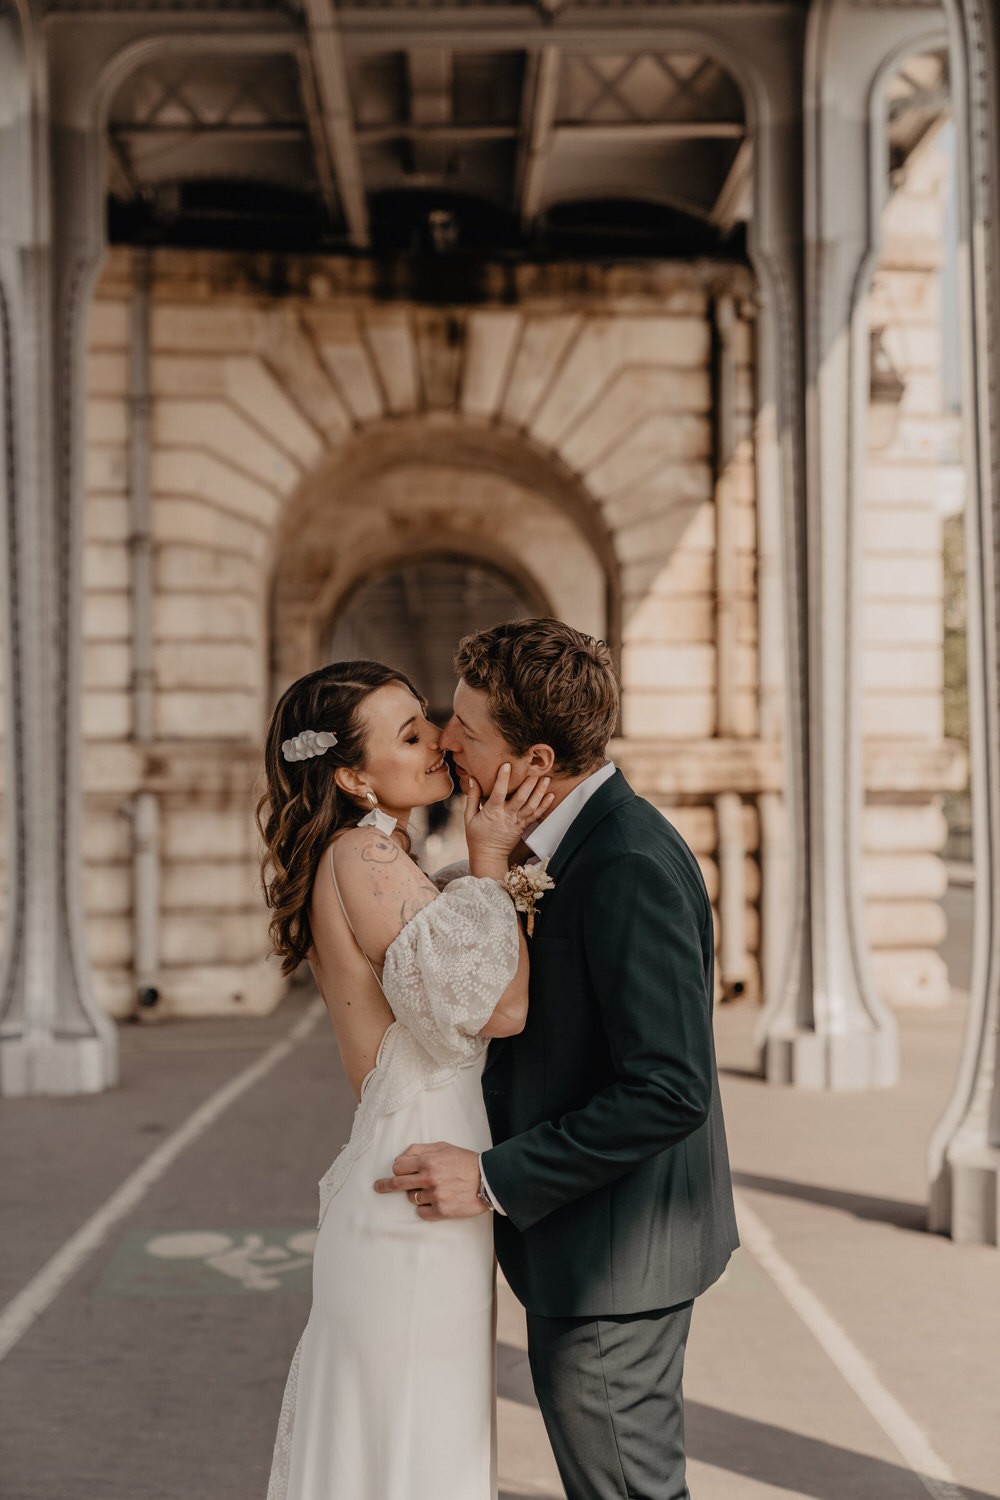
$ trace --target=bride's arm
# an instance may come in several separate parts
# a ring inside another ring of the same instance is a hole
[[[342,901],[357,940],[372,962],[382,965],[389,946],[415,914],[440,895],[438,889],[405,852],[398,842],[373,827],[351,829],[339,835],[333,846],[332,858]],[[336,903],[336,895],[331,889],[330,898]]]
[[[488,1022],[481,1030],[480,1035],[490,1039],[506,1037],[520,1033],[526,1024],[528,1005],[529,962],[527,946],[523,930],[519,921],[518,926],[518,963],[514,978],[503,993]]]
[[[340,835],[334,844],[333,857],[341,896],[357,940],[374,964],[381,965],[392,942],[417,913],[443,894],[406,854],[397,842],[372,828],[350,830]],[[480,1034],[488,1038],[512,1036],[523,1029],[527,1015],[528,993],[528,961],[526,944],[519,925],[519,948],[517,969]]]

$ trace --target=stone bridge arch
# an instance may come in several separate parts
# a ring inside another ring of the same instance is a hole
[[[276,530],[271,581],[272,697],[321,659],[323,643],[340,606],[366,579],[407,561],[451,554],[494,568],[519,583],[524,599],[618,646],[621,584],[613,543],[594,501],[564,465],[537,450],[521,435],[501,427],[479,428],[457,417],[446,421],[418,417],[380,422],[357,433],[338,450],[328,453],[288,500]]]

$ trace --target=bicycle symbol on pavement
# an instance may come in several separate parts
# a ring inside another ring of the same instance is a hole
[[[245,1290],[263,1292],[282,1288],[282,1277],[310,1265],[317,1236],[317,1230],[299,1231],[289,1236],[282,1245],[267,1242],[260,1233],[244,1233],[241,1241],[221,1232],[194,1230],[154,1235],[145,1242],[145,1253],[160,1260],[198,1262],[220,1275],[238,1282]]]

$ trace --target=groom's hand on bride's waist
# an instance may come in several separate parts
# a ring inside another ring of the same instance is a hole
[[[393,1177],[375,1181],[375,1191],[382,1193],[405,1192],[419,1217],[430,1221],[470,1217],[490,1211],[479,1196],[481,1179],[478,1152],[442,1142],[429,1144],[411,1144],[392,1164]]]

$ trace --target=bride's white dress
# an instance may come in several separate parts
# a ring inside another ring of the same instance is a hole
[[[391,1175],[392,1160],[411,1142],[449,1141],[479,1151],[491,1145],[480,1085],[487,1044],[477,1035],[517,970],[519,932],[512,902],[496,882],[467,876],[455,880],[405,926],[388,949],[381,982],[394,1016],[364,1085],[348,1142],[320,1182],[319,1232],[314,1254],[312,1310],[290,1368],[278,1425],[267,1500],[496,1500],[494,1267],[491,1215],[439,1222],[422,1221],[404,1193],[375,1194],[374,1179]]]

